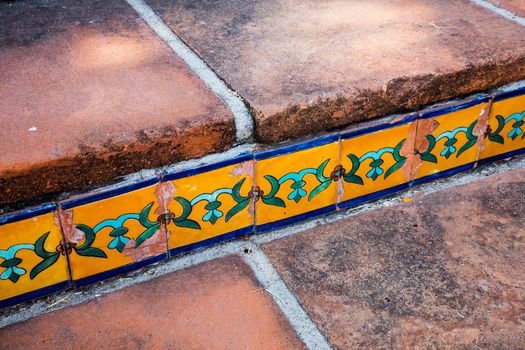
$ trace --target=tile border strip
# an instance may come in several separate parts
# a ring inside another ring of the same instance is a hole
[[[126,194],[136,190],[213,171],[244,162],[254,161],[253,170],[257,161],[273,159],[322,146],[355,138],[434,117],[445,115],[487,102],[492,98],[494,103],[525,95],[525,85],[509,90],[502,89],[492,94],[479,94],[464,100],[439,106],[433,106],[417,113],[389,117],[362,124],[343,131],[335,132],[309,140],[279,147],[259,150],[255,149],[234,154],[224,159],[206,164],[199,164],[193,167],[167,167],[158,175],[149,179],[129,180],[124,183],[110,186],[81,195],[73,196],[58,203],[48,203],[0,216],[0,226],[32,218],[55,211],[59,208],[64,210]],[[157,255],[148,257],[142,260],[97,273],[75,280],[70,280],[17,295],[0,301],[0,308],[6,307],[27,300],[68,288],[86,285],[151,264],[175,255],[212,245],[244,235],[268,231],[307,219],[354,206],[407,189],[411,186],[449,176],[473,168],[478,164],[482,164],[509,157],[525,152],[525,144],[523,147],[483,159],[478,154],[478,159],[422,177],[344,201],[339,199],[334,204],[313,208],[299,214],[262,224],[256,225],[257,206],[254,205],[253,224],[225,232],[172,249],[167,246],[165,251]],[[243,197],[248,206],[260,199],[249,193],[249,197]],[[252,177],[253,189],[259,186],[254,173],[245,176]],[[63,241],[65,242],[64,233],[66,229],[62,226]],[[339,147],[339,163],[341,158],[341,147]],[[339,177],[334,183],[341,184]],[[168,223],[161,223],[166,229]],[[296,178],[295,182],[305,182]],[[302,184],[294,190],[301,189]]]

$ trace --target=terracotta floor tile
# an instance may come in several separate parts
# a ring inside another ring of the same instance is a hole
[[[147,0],[175,32],[248,102],[255,116],[257,137],[261,140],[271,142],[299,136],[406,109],[414,109],[420,105],[461,95],[525,78],[525,28],[466,0],[351,1],[247,0],[238,1]]]
[[[0,13],[0,110],[0,204],[21,201],[52,193],[81,189],[91,185],[106,182],[120,175],[229,148],[234,139],[235,129],[232,114],[151,29],[143,22],[135,11],[123,0],[94,1],[65,0],[0,2]]]
[[[0,348],[6,349],[217,349],[303,349],[304,347],[269,295],[261,291],[249,267],[237,256],[229,256],[180,271],[129,287],[86,303],[64,309],[21,323],[0,330]]]
[[[522,217],[525,210],[525,169],[491,177],[469,184],[443,190],[433,194],[416,196],[412,202],[370,211],[266,245],[264,250],[290,288],[330,342],[341,349],[525,349],[525,222]]]

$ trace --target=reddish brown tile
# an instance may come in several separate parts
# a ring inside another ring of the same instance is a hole
[[[229,111],[147,25],[125,1],[117,0],[106,1],[54,0],[45,2],[30,0],[15,2],[1,2],[0,7],[0,22],[2,26],[0,37],[0,146],[0,204],[19,202],[47,194],[81,189],[96,184],[106,182],[120,175],[226,149],[234,139],[235,131],[233,117]]]
[[[441,100],[525,78],[525,28],[466,0],[350,1],[328,1],[266,0],[197,2],[190,0],[147,0],[165,21],[224,79],[248,102],[255,116],[257,137],[264,142],[278,141],[328,129]]]
[[[0,330],[1,347],[13,349],[186,349],[303,349],[304,347],[269,295],[262,292],[249,267],[237,256],[230,256],[151,280],[113,293],[86,303],[64,309]]]
[[[525,170],[517,170],[469,184],[414,198],[412,202],[366,212],[326,226],[320,226],[305,233],[268,244],[264,249],[291,290],[297,294],[300,302],[332,343],[339,349],[519,349],[525,348],[525,229],[523,215],[525,208]]]
[[[493,4],[497,6],[505,9],[519,16],[524,17],[525,17],[525,2],[522,0],[490,0]]]

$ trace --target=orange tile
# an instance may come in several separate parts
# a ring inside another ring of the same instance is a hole
[[[61,219],[65,237],[72,246],[72,251],[69,258],[73,278],[76,284],[88,283],[142,264],[148,261],[162,258],[167,254],[166,233],[165,228],[158,219],[157,206],[157,198],[155,194],[156,185],[154,183],[145,187],[134,189],[124,193],[109,194],[107,198],[98,199],[90,195],[61,203]]]
[[[513,152],[525,148],[525,88],[523,94],[508,98],[499,99],[496,97],[492,107],[489,119],[489,132],[485,141],[485,146],[481,154],[480,159],[484,159],[501,156],[509,152]]]
[[[280,149],[267,151],[256,154],[255,181],[261,195],[256,204],[256,223],[258,231],[275,227],[290,220],[296,220],[300,215],[328,208],[335,206],[337,198],[337,183],[334,179],[334,175],[339,162],[339,146],[337,135],[331,135],[325,138],[287,147]]]
[[[49,205],[47,210],[42,210],[34,216],[27,217],[22,212],[0,218],[0,306],[6,306],[28,298],[33,298],[41,294],[45,294],[69,287],[69,275],[65,250],[62,244],[62,233],[55,216],[54,205]]]

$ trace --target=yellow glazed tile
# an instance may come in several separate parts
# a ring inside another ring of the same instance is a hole
[[[72,276],[75,281],[88,277],[96,281],[98,273],[105,272],[131,264],[138,265],[146,259],[163,257],[167,254],[166,235],[165,228],[159,219],[155,184],[146,187],[84,204],[75,206],[75,202],[66,202],[61,205],[62,209],[60,213],[64,234],[71,247],[70,260]],[[123,269],[112,271],[117,274]],[[79,284],[89,283],[90,279]]]
[[[337,180],[334,181],[339,157],[339,144],[336,138],[330,137],[327,144],[312,148],[266,158],[264,152],[256,156],[255,176],[257,185],[260,189],[260,197],[256,203],[256,223],[260,231],[271,228],[268,224],[281,220],[295,217],[302,214],[316,210],[325,210],[330,206],[336,204]]]
[[[341,140],[341,162],[345,173],[342,179],[342,190],[340,194],[341,208],[348,205],[350,200],[407,183],[407,179],[404,177],[402,167],[406,160],[400,153],[409,132],[410,124],[408,123],[378,131]]]
[[[47,287],[47,293],[40,291],[44,294],[63,289],[69,285],[69,276],[66,256],[61,242],[62,238],[60,227],[55,224],[55,212],[53,211],[17,221],[16,218],[0,225],[0,305],[10,305],[9,299],[15,297]]]
[[[477,161],[478,153],[477,137],[473,134],[478,118],[488,105],[485,101],[475,105],[428,118],[426,118],[424,114],[422,119],[434,121],[434,130],[430,133],[425,133],[425,136],[428,141],[428,146],[424,153],[426,153],[426,158],[422,163],[417,174],[416,178],[420,178],[426,176],[438,173]],[[420,134],[417,138],[422,139]]]
[[[484,159],[525,148],[525,129],[524,125],[525,117],[525,94],[520,96],[510,98],[494,102],[492,106],[489,122],[490,127],[488,136],[485,140],[485,147],[481,154],[481,159]]]
[[[169,248],[172,255],[182,251],[189,250],[206,243],[206,240],[214,239],[218,241],[253,232],[254,218],[252,201],[253,187],[252,189],[253,160],[245,160],[238,163],[223,166],[217,169],[201,172],[197,169],[192,176],[178,177],[182,174],[173,174],[164,176],[167,181],[162,186],[171,183],[171,190],[173,197],[169,204],[170,217],[168,222],[169,238]]]

